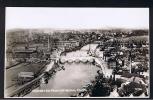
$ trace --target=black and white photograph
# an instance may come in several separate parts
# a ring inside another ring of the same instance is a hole
[[[7,98],[150,98],[150,58],[149,27],[149,8],[123,8],[115,7],[117,8],[106,7],[108,8],[100,7],[36,7],[6,7],[5,14],[5,57],[4,80],[4,97]]]

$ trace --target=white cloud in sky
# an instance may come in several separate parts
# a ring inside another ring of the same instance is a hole
[[[69,28],[73,29],[80,28],[105,28],[109,27],[126,28],[149,28],[149,8],[66,8],[42,7],[7,7],[6,10],[6,29],[19,28]]]

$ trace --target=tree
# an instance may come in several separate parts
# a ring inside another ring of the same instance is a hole
[[[111,89],[109,84],[107,83],[102,83],[98,81],[93,88],[91,96],[95,97],[102,96],[109,96],[110,94]]]

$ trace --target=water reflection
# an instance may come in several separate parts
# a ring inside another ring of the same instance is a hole
[[[32,92],[28,95],[26,96],[32,97],[30,96],[36,97],[34,96],[43,97],[69,97],[73,95],[78,93],[80,91],[63,92],[59,90],[61,90],[65,89],[72,90],[82,89],[83,87],[89,83],[90,83],[91,80],[95,80],[94,79],[97,74],[97,70],[99,70],[99,68],[95,66],[90,63],[66,63],[62,65],[65,67],[65,70],[61,70],[59,71],[50,79],[48,84],[41,84],[41,87],[38,88],[39,91],[39,89],[42,90],[58,90],[60,91],[58,92],[42,92],[38,93]]]

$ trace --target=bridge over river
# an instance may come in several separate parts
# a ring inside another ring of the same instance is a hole
[[[109,76],[110,75],[112,74],[112,71],[107,69],[106,64],[101,58],[91,56],[87,53],[89,49],[89,45],[87,45],[85,46],[79,50],[67,53],[66,55],[60,56],[59,60],[66,60],[64,61],[66,62],[61,65],[64,66],[65,70],[61,70],[57,71],[55,75],[48,81],[48,84],[41,84],[40,87],[32,91],[30,94],[26,95],[26,97],[69,97],[78,93],[84,90],[82,90],[84,86],[91,83],[92,80],[94,80],[95,76],[98,75],[97,72],[99,70],[103,71],[104,74]],[[91,44],[90,47],[91,50],[96,50],[94,49],[98,46],[95,44]],[[94,65],[90,62],[95,61],[96,64]],[[88,60],[88,62],[84,63],[83,60]]]

